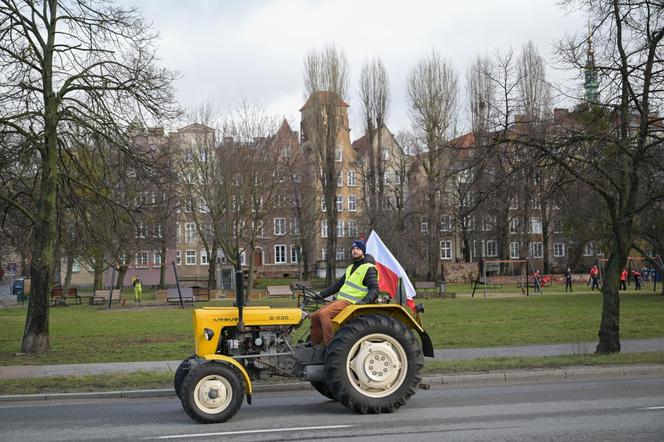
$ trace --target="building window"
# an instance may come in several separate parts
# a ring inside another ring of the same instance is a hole
[[[157,251],[154,251],[153,255],[154,257],[154,261],[153,266],[157,268],[161,267],[162,263],[162,260],[161,253]]]
[[[240,255],[240,264],[244,266],[245,264],[246,266],[246,255],[245,251],[242,251]]]
[[[326,238],[328,237],[328,224],[327,220],[323,220],[322,222],[321,220],[321,237]]]
[[[138,268],[145,268],[149,266],[149,252],[147,251],[141,251],[135,254],[135,267]]]
[[[335,161],[337,162],[341,162],[342,160],[342,150],[341,146],[336,146],[335,151]]]
[[[154,225],[153,233],[153,237],[156,238],[163,238],[163,228],[162,224],[158,223]]]
[[[452,230],[452,219],[450,215],[444,215],[441,217],[440,230],[444,232],[448,232]]]
[[[510,198],[509,209],[512,210],[517,210],[519,209],[519,205],[518,198],[517,196],[512,196],[514,197]]]
[[[429,230],[428,225],[428,221],[427,217],[423,216],[422,215],[420,222],[421,220],[421,226],[420,226],[422,234],[423,233],[427,233]]]
[[[200,264],[203,265],[207,265],[208,263],[208,259],[207,252],[206,250],[202,250],[199,252],[200,256]]]
[[[286,233],[286,219],[284,218],[274,218],[274,234],[277,235],[285,235]]]
[[[321,250],[321,258],[324,262],[326,259],[327,250],[324,246]]]
[[[531,253],[531,257],[534,258],[542,258],[543,256],[543,249],[542,242],[534,242],[530,244]]]
[[[520,246],[518,242],[511,242],[510,245],[510,258],[513,259],[518,259],[520,256]]]
[[[274,260],[275,264],[285,264],[286,262],[286,246],[284,245],[275,245],[274,248],[275,258]]]
[[[142,221],[138,221],[136,227],[136,238],[146,238],[148,235],[148,228],[147,224]]]
[[[357,222],[355,221],[348,221],[348,236],[351,238],[356,238],[358,235],[358,231]]]
[[[443,259],[451,259],[452,257],[452,252],[451,241],[440,241],[440,258]]]
[[[321,198],[321,210],[322,212],[326,212],[327,208],[325,198],[323,195]]]
[[[349,187],[355,187],[356,185],[356,175],[354,170],[349,170],[347,174],[347,183]]]
[[[565,244],[563,243],[555,243],[554,246],[554,257],[564,257],[565,255]]]
[[[295,218],[294,218],[290,220],[290,233],[293,235],[299,235],[300,233],[300,228],[298,220]]]
[[[195,265],[196,263],[196,251],[194,250],[187,250],[185,253],[185,264],[188,265]]]
[[[563,231],[563,224],[562,219],[558,218],[557,218],[553,220],[553,229],[554,233],[562,233]]]
[[[185,241],[186,243],[190,243],[194,242],[195,237],[196,233],[195,228],[195,223],[186,223],[185,226]]]
[[[181,238],[180,228],[180,224],[179,223],[175,223],[175,238],[176,242],[180,242]]]
[[[298,263],[300,260],[300,249],[298,246],[292,245],[290,247],[291,256],[290,261],[291,259],[291,263]]]
[[[181,252],[182,251],[178,250],[176,252],[176,265],[181,265]]]
[[[513,234],[518,234],[519,232],[519,228],[520,222],[519,224],[519,219],[515,217],[510,220],[510,225],[509,223],[510,229],[510,233]]]
[[[482,230],[485,231],[490,231],[495,227],[496,221],[496,216],[494,215],[486,215],[483,219]]]
[[[466,227],[466,231],[474,231],[475,229],[475,217],[473,216],[466,216],[465,219]]]
[[[542,219],[538,217],[532,217],[531,220],[531,233],[534,234],[542,234]]]
[[[354,195],[349,195],[348,198],[348,211],[349,211],[353,212],[357,210],[356,205],[356,196]]]
[[[342,221],[337,221],[337,237],[339,238],[344,237],[344,222]]]
[[[345,260],[345,248],[342,247],[338,247],[336,250],[336,259],[339,260]]]
[[[498,255],[497,248],[497,241],[495,240],[489,240],[487,241],[486,242],[486,256],[489,257],[495,257]]]
[[[342,187],[343,184],[342,181],[341,171],[338,171],[336,177],[336,186],[338,187]]]
[[[72,268],[72,272],[76,273],[80,272],[80,268],[81,268],[79,260],[75,258],[74,260],[73,258]]]
[[[336,198],[336,209],[338,212],[343,211],[343,196],[339,195],[337,195]]]

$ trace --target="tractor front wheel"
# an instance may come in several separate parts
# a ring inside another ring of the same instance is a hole
[[[200,423],[220,423],[231,419],[241,407],[243,401],[245,390],[244,384],[237,370],[224,364],[213,362],[208,362],[190,370],[183,382],[180,390],[182,406],[189,417]]]
[[[337,332],[327,348],[324,364],[329,388],[337,400],[349,409],[363,414],[370,413],[390,413],[406,403],[409,397],[413,395],[421,379],[421,372],[423,365],[423,355],[418,341],[409,328],[400,321],[383,315],[363,315],[352,320]]]
[[[314,389],[324,396],[334,401],[336,401],[336,399],[333,394],[328,385],[326,382],[311,381],[311,384]]]
[[[180,390],[183,382],[190,370],[191,366],[191,359],[195,358],[197,355],[192,355],[181,362],[178,367],[175,373],[174,378],[174,389],[178,397],[178,398],[182,399],[181,398]]]

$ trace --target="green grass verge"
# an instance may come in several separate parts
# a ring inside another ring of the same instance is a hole
[[[529,358],[492,358],[463,361],[429,361],[425,363],[424,375],[464,373],[483,373],[501,370],[547,368],[561,368],[573,366],[610,366],[636,364],[664,364],[664,352],[607,355],[577,355]],[[172,389],[173,373],[163,373],[137,372],[129,374],[117,374],[90,376],[50,377],[44,378],[3,380],[0,384],[0,395],[21,394],[35,394],[98,391],[108,391],[150,389]],[[274,377],[266,381],[258,381],[255,383],[294,382],[291,378]]]
[[[50,309],[50,329],[51,353],[38,355],[17,355],[25,322],[26,308],[20,306],[0,309],[0,365],[33,365],[146,360],[178,360],[192,354],[192,308],[160,307],[147,307],[147,302],[137,307],[130,302],[126,308],[113,307],[110,311],[99,307],[85,305]],[[426,330],[431,337],[435,348],[458,348],[580,342],[595,341],[601,316],[601,296],[596,293],[557,294],[552,290],[543,296],[471,298],[466,294],[455,299],[435,299],[421,300],[425,307],[423,318]],[[646,292],[621,294],[621,339],[647,338],[664,336],[664,297]],[[269,304],[273,307],[295,307],[295,299],[251,299],[251,305]],[[198,304],[199,306],[232,304],[230,300]]]

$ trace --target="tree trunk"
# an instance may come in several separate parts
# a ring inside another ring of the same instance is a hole
[[[209,261],[208,262],[208,290],[217,290],[216,271],[216,249],[213,258],[208,257]]]
[[[162,244],[161,251],[161,262],[160,269],[159,288],[163,290],[164,289],[166,289],[166,248],[165,244]]]
[[[125,277],[127,273],[128,269],[128,266],[126,265],[121,264],[118,268],[118,272],[116,281],[115,282],[115,289],[119,289],[123,288],[124,284]]]
[[[619,252],[615,252],[611,254],[607,263],[603,277],[602,292],[603,299],[602,310],[602,315],[599,332],[599,342],[596,348],[596,353],[615,353],[621,351],[619,332],[619,314],[620,310],[619,287],[619,275],[626,261],[626,254]]]
[[[73,265],[75,257],[69,254],[67,257],[66,272],[64,284],[63,289],[63,296],[67,296],[68,293],[71,286],[71,282],[73,270]]]

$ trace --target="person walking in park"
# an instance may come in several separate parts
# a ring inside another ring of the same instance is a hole
[[[635,290],[640,291],[641,289],[641,273],[637,270],[639,269],[636,269],[632,271],[632,276],[634,279],[635,286]]]
[[[628,273],[625,269],[624,268],[620,275],[620,289],[624,291],[628,290],[627,289],[627,279]]]
[[[140,278],[137,274],[133,280],[133,281],[135,300],[136,304],[141,302],[142,292],[142,286]]]
[[[599,270],[597,266],[598,265],[593,265],[590,270],[590,281],[592,282],[591,291],[594,291],[595,288],[599,289],[598,290],[599,292],[600,288],[598,281],[599,275]]]
[[[564,276],[565,276],[565,292],[567,292],[569,288],[569,293],[570,292],[573,292],[572,287],[572,275],[571,268],[568,266],[566,269]]]
[[[539,270],[537,268],[533,274],[534,281],[534,285],[535,293],[537,293],[542,294],[541,285],[541,274]]]

